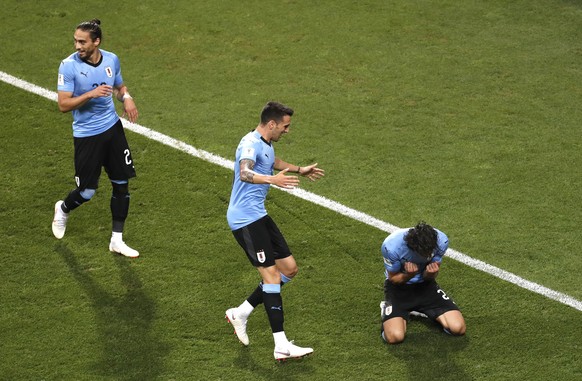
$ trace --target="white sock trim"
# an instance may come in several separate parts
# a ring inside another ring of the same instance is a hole
[[[237,311],[240,317],[245,318],[247,317],[251,314],[254,309],[254,308],[246,299],[237,309]]]
[[[285,346],[289,342],[284,331],[280,331],[280,332],[273,333],[274,340],[275,342],[275,346],[278,347]]]

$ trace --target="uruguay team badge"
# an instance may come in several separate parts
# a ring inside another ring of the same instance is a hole
[[[265,254],[263,250],[256,252],[257,256],[257,260],[261,263],[264,263],[266,259],[266,258]]]
[[[108,77],[111,78],[113,77],[113,72],[111,68],[112,67],[106,67],[105,70]]]

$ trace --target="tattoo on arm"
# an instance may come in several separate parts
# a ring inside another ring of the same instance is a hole
[[[241,181],[251,183],[253,183],[254,175],[253,169],[254,167],[255,162],[249,159],[244,159],[240,161],[240,175]]]

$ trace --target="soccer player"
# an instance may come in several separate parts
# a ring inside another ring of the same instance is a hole
[[[442,258],[448,247],[448,238],[444,233],[421,221],[415,227],[407,229],[399,229],[388,236],[383,243],[381,249],[384,261],[386,279],[384,285],[385,300],[381,303],[382,329],[382,339],[391,344],[397,344],[403,342],[410,315],[425,317],[437,322],[443,327],[444,332],[457,336],[465,335],[466,326],[464,319],[458,307],[453,301],[439,286],[435,280],[438,274]]]
[[[313,348],[303,348],[295,345],[287,339],[283,328],[284,316],[280,286],[292,280],[298,271],[297,265],[284,237],[273,220],[267,214],[264,203],[268,191],[271,184],[288,189],[296,187],[299,183],[299,178],[288,173],[296,173],[314,181],[324,176],[324,171],[318,167],[317,163],[302,167],[288,163],[275,156],[273,142],[278,142],[282,135],[288,133],[294,111],[285,105],[275,102],[269,102],[263,108],[258,126],[242,138],[237,148],[231,197],[227,213],[227,220],[235,238],[246,254],[252,265],[256,267],[262,279],[261,283],[240,306],[226,310],[226,317],[233,326],[238,339],[245,345],[250,344],[246,331],[247,319],[254,308],[263,303],[269,320],[275,343],[274,356],[277,361],[293,358],[300,358],[313,352]],[[280,171],[274,175],[273,169]]]
[[[119,60],[115,54],[101,49],[102,35],[99,19],[80,23],[74,33],[75,52],[61,62],[58,75],[58,105],[61,112],[72,111],[73,119],[74,156],[76,188],[69,193],[65,199],[56,202],[52,230],[56,238],[60,240],[64,236],[69,213],[93,197],[97,190],[102,166],[106,170],[112,186],[112,195],[110,205],[112,216],[112,235],[109,246],[110,251],[128,257],[139,257],[139,252],[129,247],[121,238],[129,208],[130,196],[128,189],[128,180],[135,176],[134,164],[121,121],[115,110],[113,97],[123,103],[124,115],[132,122],[136,121],[138,113],[135,103],[123,82]]]

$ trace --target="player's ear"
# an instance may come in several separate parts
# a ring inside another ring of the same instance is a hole
[[[94,41],[94,43],[97,47],[98,45],[99,47],[101,40],[100,38],[96,38]]]

